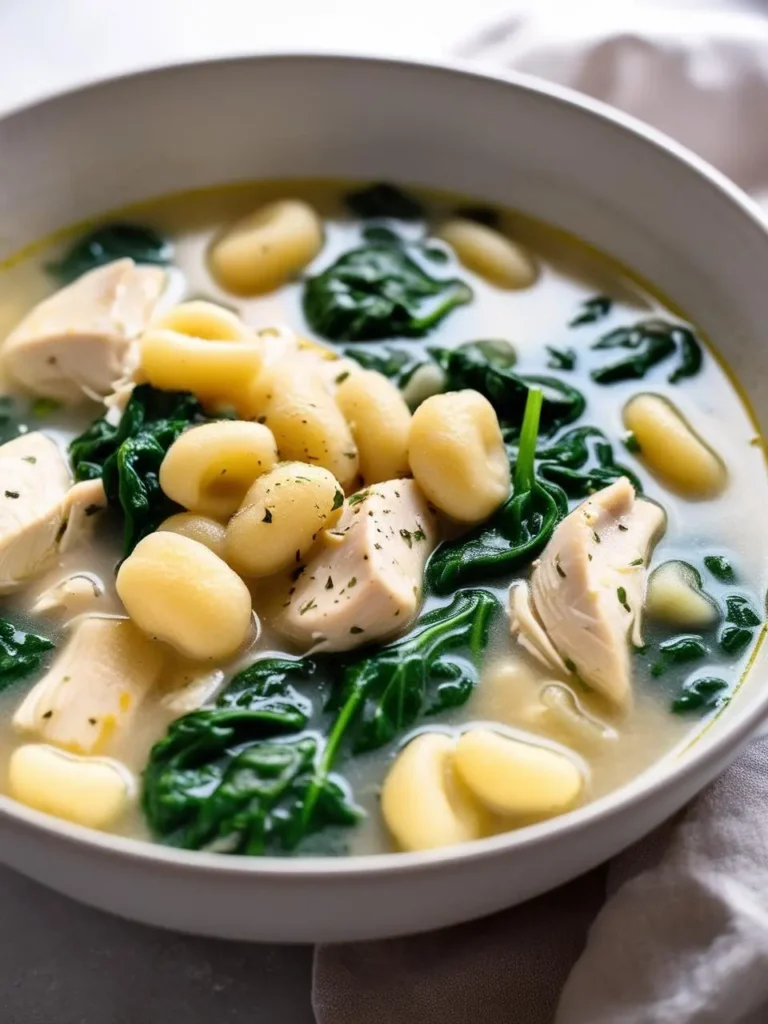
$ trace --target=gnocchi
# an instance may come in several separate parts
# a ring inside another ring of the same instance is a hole
[[[662,564],[651,574],[648,585],[645,608],[646,613],[652,618],[672,623],[682,628],[695,629],[704,629],[712,626],[719,618],[718,608],[714,602],[702,589],[700,576],[692,566],[680,561],[670,561]]]
[[[344,501],[344,496],[337,481],[329,471],[319,467],[296,462],[280,464],[270,472],[259,477],[246,494],[241,507],[231,519],[226,529],[225,552],[227,561],[244,576],[267,576],[297,565],[315,543],[321,530],[333,524],[340,514]]]
[[[26,744],[16,749],[11,756],[8,771],[9,790],[16,799],[32,808],[89,828],[104,829],[113,825],[126,811],[132,798],[134,784],[128,771],[122,766],[109,760],[80,756],[62,751],[44,744]]]
[[[413,415],[408,442],[408,456],[412,474],[429,500],[439,509],[460,523],[476,523],[488,518],[508,496],[510,488],[510,467],[496,413],[488,400],[475,391],[466,390],[436,395],[423,402]]]
[[[379,372],[363,370],[348,376],[337,388],[335,399],[350,427],[359,455],[359,468],[365,484],[372,484],[402,477],[408,475],[408,439],[411,422],[411,414],[399,390]]]
[[[635,396],[625,406],[623,416],[625,426],[633,434],[638,446],[640,459],[665,485],[679,494],[690,499],[710,498],[722,493],[727,483],[727,472],[724,464],[711,448],[697,435],[672,403],[659,395],[644,393]]]
[[[225,558],[225,537],[226,529],[224,524],[207,516],[186,512],[182,512],[169,517],[159,525],[158,532],[169,532],[181,535],[202,544],[220,558]]]
[[[201,661],[231,658],[246,643],[252,624],[251,597],[247,587],[231,568],[204,545],[185,536],[169,532],[157,532],[144,538],[120,567],[116,580],[117,592],[133,622],[149,636],[166,641],[188,658]]]
[[[252,385],[249,396],[250,415],[273,431],[281,460],[307,462],[326,469],[336,478],[345,490],[353,484],[359,471],[359,454],[351,431],[341,411],[318,377],[308,367],[286,361],[277,364],[263,373]]]
[[[583,790],[583,776],[574,761],[553,749],[516,739],[490,729],[477,727],[464,732],[457,741],[454,756],[455,771],[470,791],[490,812],[527,819],[541,819],[562,813],[575,805]]]
[[[140,370],[146,380],[157,388],[192,391],[201,401],[212,406],[231,405],[238,409],[243,405],[250,383],[258,375],[263,363],[263,352],[261,343],[233,312],[205,301],[199,300],[184,303],[158,319],[142,336],[140,342]]]
[[[167,496],[191,512],[218,519],[225,519],[238,509],[247,490],[258,476],[272,469],[278,462],[277,446],[272,432],[265,425],[244,421],[223,420],[194,427],[186,431],[171,445],[160,467],[160,485]]]
[[[498,231],[479,222],[463,218],[453,218],[437,228],[436,235],[451,246],[460,262],[465,266],[498,287],[509,289],[521,289],[530,287],[537,279],[537,268],[530,254],[521,246],[507,238]]]
[[[271,291],[286,283],[290,277],[305,267],[319,253],[323,240],[322,224],[315,211],[306,203],[299,200],[287,199],[267,204],[234,224],[211,248],[210,258],[211,269],[222,286],[235,294],[254,295]]]
[[[400,752],[385,779],[381,794],[381,810],[388,829],[401,849],[408,851],[427,850],[461,843],[479,838],[489,830],[487,816],[453,768],[454,738],[443,733],[427,732],[416,737]]]

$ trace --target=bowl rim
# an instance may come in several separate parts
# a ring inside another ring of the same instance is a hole
[[[0,792],[0,817],[15,820],[51,839],[79,849],[88,848],[116,859],[184,873],[223,874],[231,879],[259,876],[320,880],[338,877],[364,878],[373,874],[391,875],[443,868],[537,846],[545,847],[556,836],[563,841],[586,832],[596,824],[648,805],[673,782],[681,785],[697,773],[712,777],[719,762],[746,742],[768,715],[768,688],[722,726],[719,718],[712,719],[681,748],[674,749],[628,783],[581,807],[552,819],[510,832],[438,850],[349,855],[337,858],[314,856],[281,857],[271,856],[235,857],[227,854],[182,849],[87,828],[26,806]],[[178,74],[193,74],[234,64],[301,63],[358,64],[361,70],[373,66],[406,69],[503,85],[571,107],[645,141],[662,155],[681,163],[740,210],[751,227],[768,243],[768,222],[758,206],[729,178],[682,144],[635,117],[567,87],[525,73],[485,67],[465,58],[406,57],[383,54],[365,54],[332,49],[276,50],[246,54],[219,55],[148,66],[116,74],[97,75],[66,89],[56,87],[0,111],[0,123],[114,84]],[[741,680],[744,685],[768,629],[764,626]],[[680,763],[682,752],[693,746],[697,747]]]

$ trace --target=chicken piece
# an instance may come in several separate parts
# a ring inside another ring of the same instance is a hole
[[[568,676],[568,671],[564,663],[535,614],[531,601],[530,591],[527,583],[521,580],[510,585],[508,600],[509,604],[510,622],[512,634],[517,637],[522,647],[547,667],[561,673],[563,677]]]
[[[101,481],[87,481],[71,486],[71,473],[62,453],[54,442],[40,432],[31,432],[0,446],[0,594],[9,592],[41,571],[59,551],[70,548],[96,512],[107,505]]]
[[[281,632],[303,646],[326,651],[347,650],[401,631],[413,620],[420,607],[424,564],[437,543],[437,528],[434,514],[416,483],[408,478],[377,484],[351,497],[337,525],[325,532],[327,539],[310,559],[275,624]]]
[[[71,474],[62,454],[54,442],[41,433],[33,431],[0,446],[0,593],[6,593],[14,589],[19,583],[40,571],[55,552],[66,525],[64,504],[71,482]]]
[[[36,394],[67,402],[79,402],[85,397],[100,399],[110,393],[114,382],[125,376],[133,359],[132,342],[146,327],[166,286],[168,276],[164,268],[137,265],[127,257],[92,270],[37,305],[8,336],[2,350],[4,365],[10,376]]]
[[[197,710],[213,698],[222,685],[225,675],[223,670],[204,666],[184,659],[179,659],[174,665],[170,666],[163,680],[163,696],[159,699],[160,706],[177,716]]]
[[[37,599],[30,610],[33,615],[56,615],[66,622],[88,610],[105,594],[102,582],[95,575],[88,573],[79,573],[67,577],[46,589]]]
[[[40,740],[78,754],[97,754],[112,753],[130,729],[139,706],[162,672],[166,656],[163,646],[150,640],[128,620],[91,616],[78,623],[70,640],[49,671],[30,692],[15,713],[13,723],[17,731],[36,734]]]
[[[586,684],[623,709],[631,703],[631,670],[629,644],[642,645],[641,620],[648,556],[665,525],[664,510],[649,501],[637,499],[632,485],[624,476],[582,503],[558,525],[531,577],[532,612],[569,672],[574,673]],[[525,618],[518,616],[518,629],[530,649],[542,646]]]

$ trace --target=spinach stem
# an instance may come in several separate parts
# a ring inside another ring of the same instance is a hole
[[[540,417],[543,401],[543,393],[541,388],[529,387],[524,413],[514,477],[514,495],[530,492],[534,483],[534,464]]]

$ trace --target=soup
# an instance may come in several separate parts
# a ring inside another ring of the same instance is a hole
[[[0,784],[18,801],[82,825],[187,848],[250,855],[369,853],[447,846],[518,828],[575,809],[619,787],[686,743],[730,698],[763,635],[766,539],[760,516],[767,494],[762,445],[738,390],[699,332],[632,275],[580,242],[516,213],[393,186],[293,183],[246,185],[158,200],[35,246],[2,269],[3,390],[0,447]]]

